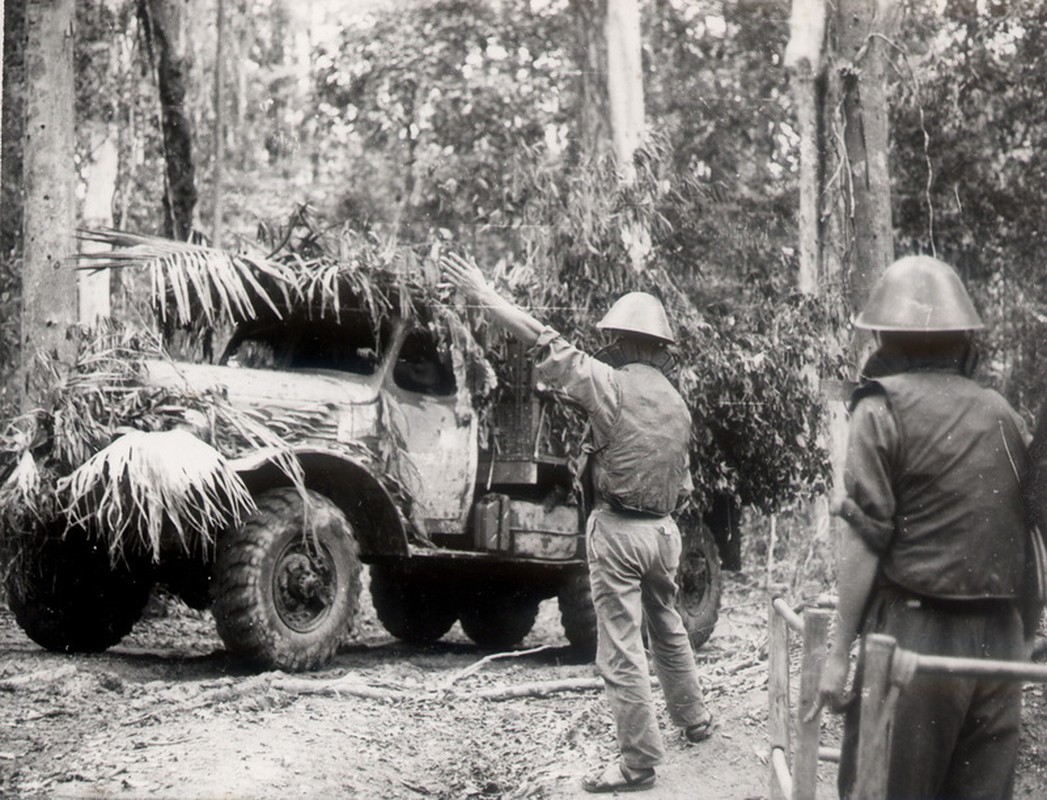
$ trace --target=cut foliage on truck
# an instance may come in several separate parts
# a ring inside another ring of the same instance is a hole
[[[377,617],[393,636],[416,643],[435,642],[457,622],[482,649],[508,649],[528,635],[542,600],[557,597],[566,638],[581,657],[593,657],[596,622],[588,586],[583,522],[588,510],[574,489],[572,463],[581,429],[578,415],[536,389],[527,352],[470,326],[469,314],[435,284],[437,252],[385,247],[349,234],[332,238],[302,225],[289,231],[270,255],[232,254],[204,246],[106,230],[82,234],[111,248],[79,257],[80,267],[144,270],[161,332],[154,335],[112,323],[80,335],[78,357],[72,366],[43,361],[36,375],[46,388],[46,404],[11,422],[0,442],[0,473],[9,604],[25,633],[46,648],[76,652],[106,649],[121,639],[138,620],[152,586],[163,583],[193,608],[210,608],[226,648],[264,668],[307,671],[325,665],[353,630],[365,564]],[[686,545],[679,606],[696,645],[706,641],[716,621],[720,588],[719,561],[713,541],[696,515],[682,519]]]

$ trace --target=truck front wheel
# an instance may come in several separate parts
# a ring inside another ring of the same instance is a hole
[[[257,511],[238,528],[219,538],[216,556],[214,614],[219,635],[230,651],[269,668],[297,671],[317,669],[329,661],[352,628],[359,607],[360,563],[357,544],[343,512],[326,497],[310,490],[308,510],[296,488],[278,488],[256,496]]]
[[[111,563],[107,549],[102,543],[91,540],[83,530],[72,529],[63,536],[52,530],[35,541],[26,543],[13,559],[6,581],[9,606],[17,622],[28,637],[48,650],[73,653],[103,651],[119,642],[139,619],[149,596],[152,584],[151,566],[148,560],[126,554],[115,566]]]

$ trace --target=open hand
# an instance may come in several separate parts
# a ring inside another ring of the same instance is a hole
[[[480,297],[489,287],[483,274],[474,262],[454,253],[449,253],[441,256],[440,263],[442,275],[451,285],[462,291],[469,297],[475,299]]]

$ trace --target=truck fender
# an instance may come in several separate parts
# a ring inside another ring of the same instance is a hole
[[[332,450],[311,447],[294,449],[303,470],[306,487],[330,498],[345,514],[353,529],[362,557],[380,556],[405,556],[408,551],[408,521],[401,505],[364,462]],[[271,488],[292,485],[292,481],[277,465],[274,450],[262,449],[230,462],[253,495]]]

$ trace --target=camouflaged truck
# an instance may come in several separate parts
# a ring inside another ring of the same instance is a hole
[[[110,564],[84,545],[46,575],[9,592],[9,603],[28,636],[55,650],[98,651],[117,643],[138,620],[154,583],[162,583],[196,609],[210,607],[225,647],[259,666],[288,670],[314,670],[327,663],[355,626],[365,563],[376,616],[391,635],[411,643],[439,641],[458,620],[465,634],[482,649],[508,649],[529,634],[542,599],[557,597],[565,637],[581,658],[595,651],[595,619],[588,586],[584,536],[585,509],[577,503],[565,449],[555,443],[579,436],[581,431],[553,431],[552,401],[535,391],[530,363],[522,351],[512,352],[493,403],[481,415],[464,383],[467,371],[458,337],[436,334],[437,326],[391,317],[376,326],[369,314],[344,312],[335,320],[293,316],[241,322],[213,364],[148,361],[148,384],[203,390],[221,386],[231,404],[262,413],[295,451],[305,479],[296,486],[268,449],[245,453],[232,463],[252,496],[257,508],[237,529],[213,531],[215,545],[201,556],[172,547],[150,565]],[[706,641],[716,620],[720,593],[720,561],[711,537],[701,524],[685,524],[679,606],[696,645]],[[69,536],[61,547],[77,549]]]

